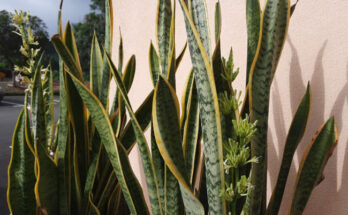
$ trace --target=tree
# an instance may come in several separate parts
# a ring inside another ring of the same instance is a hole
[[[77,46],[79,51],[80,61],[84,62],[81,66],[85,76],[89,76],[89,64],[90,58],[89,60],[91,45],[94,30],[97,35],[99,41],[104,41],[105,33],[105,28],[104,30],[105,22],[105,0],[92,0],[92,3],[90,5],[91,12],[85,15],[83,22],[78,22],[80,23],[73,24],[73,26],[75,33]]]
[[[6,10],[2,10],[0,13],[0,61],[5,69],[13,69],[14,65],[22,66],[25,62],[25,58],[19,51],[21,44],[21,37],[13,33],[16,29],[13,25],[11,14]],[[47,57],[44,60],[44,62],[48,62],[52,58],[57,58],[48,38],[47,27],[43,20],[36,16],[30,16],[28,24],[32,30],[34,35],[39,43],[41,50],[46,52]]]

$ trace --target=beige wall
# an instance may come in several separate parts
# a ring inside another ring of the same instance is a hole
[[[304,214],[348,214],[348,159],[345,155],[348,135],[348,107],[347,103],[348,91],[348,12],[348,1],[344,0],[318,1],[300,1],[290,23],[289,35],[285,45],[271,93],[270,113],[269,148],[269,192],[274,185],[279,167],[287,131],[293,114],[304,92],[307,81],[311,81],[313,98],[311,115],[306,134],[295,156],[295,160],[287,186],[283,205],[280,214],[285,214],[290,203],[290,199],[299,162],[307,144],[320,124],[331,115],[335,115],[340,137],[338,145],[325,170],[326,179],[314,190]],[[137,71],[130,97],[134,108],[137,108],[153,87],[149,76],[148,51],[151,39],[156,44],[155,33],[155,28],[157,1],[121,0],[114,0],[115,26],[113,58],[117,59],[117,44],[119,40],[119,32],[118,28],[120,25],[124,39],[125,55],[126,60],[134,53],[137,58]],[[224,57],[228,55],[229,48],[233,45],[235,64],[241,68],[241,73],[235,82],[240,90],[244,89],[246,61],[246,46],[245,1],[235,0],[221,0],[223,22],[222,37],[222,49]],[[177,41],[177,52],[184,46],[186,34],[181,9],[177,7],[176,31]],[[177,86],[179,98],[188,72],[191,67],[188,50],[177,74]],[[211,30],[213,27],[213,15],[215,0],[207,0],[208,4]],[[136,151],[132,156],[138,176],[142,177]]]

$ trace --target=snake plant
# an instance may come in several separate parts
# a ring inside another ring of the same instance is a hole
[[[311,106],[311,92],[309,83],[292,121],[286,141],[278,180],[270,201],[266,208],[266,189],[268,112],[270,89],[287,33],[291,15],[295,8],[288,0],[267,0],[262,12],[258,0],[246,0],[248,44],[245,99],[241,101],[241,93],[235,89],[233,81],[240,72],[234,66],[232,48],[227,58],[221,56],[221,14],[220,3],[216,2],[215,19],[215,45],[212,49],[206,4],[205,0],[178,0],[184,17],[192,66],[186,82],[180,107],[176,91],[176,72],[186,50],[186,44],[177,57],[175,41],[175,16],[176,4],[170,0],[158,0],[156,27],[156,44],[151,43],[149,50],[149,67],[154,89],[149,94],[138,109],[134,110],[128,96],[135,75],[136,59],[133,55],[123,69],[123,47],[122,36],[119,44],[118,65],[114,63],[111,56],[113,25],[112,0],[106,0],[106,37],[102,48],[95,34],[91,43],[90,74],[89,86],[84,80],[73,31],[68,22],[64,31],[60,20],[58,32],[51,40],[60,58],[60,112],[59,123],[55,126],[53,118],[52,73],[44,69],[35,54],[31,59],[34,63],[28,66],[30,86],[25,99],[25,106],[19,116],[13,137],[11,161],[9,167],[8,202],[11,214],[131,214],[234,214],[278,214],[293,156],[304,134]],[[322,181],[322,171],[337,142],[337,133],[333,116],[318,130],[303,156],[298,173],[289,214],[302,214],[313,188]],[[142,188],[131,167],[128,155],[136,143],[139,148],[147,189]],[[112,77],[116,81],[117,89],[114,98],[109,103],[110,83]],[[145,138],[144,131],[150,127],[151,139]]]

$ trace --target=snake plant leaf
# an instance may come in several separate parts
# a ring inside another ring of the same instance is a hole
[[[99,87],[101,86],[101,77],[103,69],[103,59],[102,54],[99,43],[97,37],[96,32],[94,32],[92,40],[90,60],[90,88],[92,92],[96,95],[99,95],[99,91],[100,91]]]
[[[302,99],[300,104],[295,114],[290,127],[287,137],[283,153],[282,163],[281,164],[276,185],[273,191],[267,210],[266,214],[278,214],[279,210],[281,204],[286,183],[293,158],[296,149],[302,138],[303,137],[308,120],[311,107],[311,91],[309,83],[308,83],[306,92]]]
[[[68,62],[75,62],[68,53],[66,46],[62,42],[58,35],[54,35],[51,39],[57,51],[69,69],[67,71],[69,75],[72,79],[80,95],[88,109],[106,150],[111,163],[113,167],[121,187],[129,208],[132,214],[148,214],[148,211],[140,185],[131,169],[127,154],[125,150],[115,138],[109,118],[107,113],[95,95],[82,83],[75,76],[73,72],[71,72],[75,67]],[[68,66],[72,66],[72,69]]]
[[[111,55],[113,30],[113,11],[112,0],[105,0],[105,35],[104,48],[106,52],[107,53]],[[107,61],[105,56],[104,55],[103,67],[103,71],[101,76],[101,80],[99,88],[100,89],[100,93],[99,97],[101,102],[107,111],[109,109],[108,106],[110,82],[111,79],[110,68]]]
[[[58,199],[58,174],[57,167],[55,163],[47,153],[47,150],[40,144],[36,143],[35,152],[35,165],[37,172],[37,176],[36,180],[35,189],[36,204],[38,208],[40,214],[46,214],[55,215],[59,214]]]
[[[44,84],[43,88],[44,90],[45,116],[46,123],[47,137],[47,143],[52,149],[53,144],[54,128],[54,104],[53,75],[52,67],[50,66],[49,65],[49,69],[45,75],[47,75],[47,80]]]
[[[122,75],[123,63],[123,57],[124,53],[123,52],[124,48],[123,47],[123,38],[121,32],[121,28],[120,30],[120,40],[118,52],[118,70]]]
[[[158,80],[159,74],[161,74],[160,65],[160,60],[156,50],[151,41],[149,52],[149,59],[150,71],[153,84],[155,86]]]
[[[34,144],[35,156],[35,165],[36,175],[35,192],[36,204],[40,213],[48,213],[53,215],[58,214],[58,181],[57,168],[55,162],[49,157],[47,148],[45,118],[43,95],[43,92],[41,80],[41,57],[37,64],[34,79],[32,97],[32,123]]]
[[[179,105],[174,90],[161,74],[155,89],[152,117],[155,137],[160,152],[166,164],[179,183],[182,197],[185,207],[186,214],[204,214],[204,209],[198,199],[196,198],[187,182],[188,182],[188,177],[186,172],[181,142],[179,119]]]
[[[177,180],[170,170],[166,165],[164,168],[164,200],[165,204],[164,205],[164,209],[163,209],[165,214],[175,214],[180,215],[182,211],[181,212],[181,196],[179,184]]]
[[[72,123],[72,127],[74,138],[79,141],[74,141],[75,145],[74,146],[73,159],[74,163],[73,167],[75,174],[75,182],[78,196],[82,196],[82,190],[84,186],[86,175],[87,175],[89,159],[88,147],[88,139],[89,135],[88,131],[87,110],[73,82],[70,77],[67,77],[67,90],[69,110],[72,110],[70,115]],[[72,56],[70,64],[75,65],[72,71],[80,81],[84,83],[84,80],[82,70],[79,61],[78,51],[76,46],[76,42],[73,30],[72,30],[70,25],[68,22],[64,36],[64,43],[66,48],[66,52]],[[63,60],[67,67],[67,61]]]
[[[129,92],[129,91],[131,87],[133,82],[136,69],[136,60],[135,55],[132,55],[126,66],[125,71],[122,77],[122,80],[127,92]]]
[[[185,162],[185,166],[188,172],[189,184],[191,185],[193,184],[196,156],[197,156],[197,152],[199,133],[199,111],[198,98],[196,86],[194,79],[189,87],[190,91],[188,101],[189,101],[186,107],[186,117],[185,122],[183,126],[183,138],[182,142]]]
[[[158,188],[159,190],[161,203],[162,209],[165,213],[166,210],[165,203],[165,197],[164,187],[168,185],[167,180],[165,184],[165,177],[166,179],[165,172],[165,166],[164,161],[159,151],[154,134],[153,127],[153,125],[151,125],[151,131],[150,129],[151,135],[151,152],[154,165],[154,166],[156,170],[156,175],[158,183]]]
[[[177,70],[184,56],[187,46],[187,42],[186,42],[179,55],[176,59],[176,70]]]
[[[135,116],[142,130],[144,131],[149,127],[151,120],[152,105],[153,95],[153,91],[151,91],[144,101],[140,106],[135,113]],[[136,141],[136,139],[131,121],[125,127],[121,134],[120,135],[120,141],[126,149],[128,151],[126,152],[130,152],[134,145]]]
[[[188,75],[185,83],[181,100],[181,108],[182,112],[181,116],[180,121],[181,134],[183,135],[183,129],[187,113],[187,110],[186,110],[189,103],[189,99],[194,79],[193,69],[191,69],[189,74]]]
[[[103,183],[104,187],[99,199],[97,202],[97,207],[101,209],[101,211],[104,211],[107,203],[109,199],[108,199],[112,193],[115,187],[116,186],[114,185],[119,186],[119,184],[117,184],[117,179],[114,172],[111,172],[109,175],[108,179],[106,183]]]
[[[57,24],[58,28],[57,31],[59,35],[63,35],[62,18],[62,13],[63,1],[65,0],[61,0],[60,3],[58,15],[58,26]]]
[[[251,142],[251,152],[253,157],[258,157],[260,162],[252,164],[252,169],[251,182],[255,188],[251,193],[251,199],[250,214],[261,214],[265,212],[266,208],[266,191],[267,185],[266,181],[267,175],[267,140],[268,120],[269,102],[270,88],[274,74],[284,42],[287,32],[290,14],[290,0],[268,0],[261,18],[261,32],[257,50],[250,70],[249,81],[250,86],[248,88],[249,92],[249,105],[251,109],[250,117],[252,122],[257,121],[257,130],[254,135]]]
[[[307,148],[302,159],[297,176],[294,195],[293,195],[291,207],[289,214],[302,214],[309,199],[311,193],[314,188],[322,178],[322,173],[325,166],[329,158],[332,154],[338,140],[337,130],[333,116],[332,118],[331,116],[319,130],[316,134],[312,141]]]
[[[112,42],[113,35],[113,30],[114,24],[113,19],[114,21],[113,6],[113,1],[111,0],[105,0],[105,35],[104,48],[105,50],[109,55],[112,51],[113,40]]]
[[[92,199],[92,195],[90,192],[88,199],[90,206],[91,206],[89,211],[88,215],[101,215],[100,211],[99,210],[95,204],[93,203]]]
[[[217,43],[220,38],[221,30],[221,8],[219,0],[217,3],[216,1],[215,8],[215,42]]]
[[[210,34],[208,20],[208,12],[206,2],[205,0],[191,0],[191,12],[192,20],[194,23],[198,33],[199,33],[200,39],[202,43],[206,53],[210,60],[211,54],[211,47]]]
[[[249,79],[249,75],[252,63],[255,57],[257,49],[259,39],[260,35],[261,17],[260,3],[259,0],[247,0],[246,3],[246,13],[247,35],[247,61],[246,80],[246,84],[248,84]]]
[[[11,157],[9,165],[8,174],[8,183],[7,198],[9,209],[11,214],[15,215],[26,214],[36,214],[36,205],[34,192],[34,188],[36,179],[34,173],[34,156],[32,152],[27,144],[25,136],[25,128],[26,127],[24,110],[28,107],[25,106],[19,115],[15,128],[12,140]]]
[[[35,152],[34,149],[34,140],[32,136],[32,132],[30,123],[29,112],[28,108],[29,92],[25,92],[24,103],[24,107],[28,107],[24,109],[25,125],[25,138],[27,145],[33,154],[33,156]]]
[[[76,44],[76,40],[70,23],[69,21],[66,25],[66,27],[64,33],[64,42],[73,57],[76,67],[76,72],[78,72],[78,75],[75,77],[78,77],[82,82],[83,80],[83,74],[80,62],[78,50]]]
[[[170,58],[168,57],[170,54],[170,37],[172,18],[172,11],[171,0],[158,0],[157,19],[157,23],[156,27],[157,33],[157,42],[159,50],[160,62],[160,63],[162,70],[161,70],[164,75],[167,76],[168,72],[169,62]]]
[[[255,57],[260,36],[261,17],[261,13],[260,4],[259,0],[247,0],[246,5],[246,12],[247,34],[247,58],[246,81],[246,86],[248,87],[250,71],[253,61]],[[249,99],[249,92],[247,89],[245,95],[243,102],[240,115],[243,117],[250,114]]]
[[[218,94],[231,91],[229,85],[229,84],[223,77],[225,72],[224,70],[224,66],[222,61],[221,50],[221,42],[219,38],[218,40],[215,49],[213,53],[212,59],[212,63],[214,75],[215,85],[216,83],[216,89]]]
[[[210,61],[209,53],[202,44],[209,44],[209,42],[202,42],[200,33],[197,30],[184,0],[179,0],[184,14],[192,64],[193,64],[199,101],[201,122],[202,126],[203,138],[205,154],[206,157],[205,162],[207,178],[207,187],[209,203],[209,212],[212,214],[226,214],[225,201],[219,196],[220,192],[224,187],[223,155],[222,142],[222,134],[220,120],[220,113],[218,100],[212,67]],[[195,8],[205,14],[205,5]],[[203,14],[201,18],[205,17]],[[198,14],[197,17],[201,17]]]
[[[92,190],[97,172],[102,148],[102,145],[100,145],[99,150],[97,153],[94,153],[93,158],[89,166],[89,169],[88,169],[86,181],[83,193],[82,209],[84,210],[83,214],[87,214],[85,213],[90,210],[91,212],[96,211],[93,207],[97,208],[96,207],[93,202],[92,203],[90,197],[92,194]]]
[[[41,68],[42,54],[36,66],[34,77],[32,96],[31,100],[32,116],[33,138],[34,140],[38,140],[34,143],[41,145],[46,151],[48,146],[47,143],[46,125],[45,116],[44,104],[43,97],[43,92],[41,78]],[[35,149],[36,145],[34,145]]]
[[[299,1],[300,0],[297,0],[291,7],[290,12],[290,16],[292,16],[294,12]]]
[[[123,83],[115,66],[111,60],[109,55],[106,54],[107,59],[110,67],[111,68],[111,72],[116,81],[119,91],[122,96],[124,102],[130,116],[134,132],[138,145],[141,156],[143,166],[150,200],[151,204],[152,214],[162,214],[160,200],[160,196],[158,186],[158,182],[156,178],[156,174],[152,158],[151,157],[147,142],[145,138],[144,133],[140,125],[136,120],[136,116],[134,113],[127,95],[127,90]]]
[[[170,53],[169,68],[168,68],[169,70],[166,76],[169,82],[173,87],[175,90],[176,88],[176,80],[175,76],[176,68],[175,49],[175,45],[174,43],[170,50],[171,51]],[[174,35],[174,33],[171,34]]]
[[[60,115],[59,118],[59,122],[57,146],[56,155],[56,159],[58,171],[59,195],[60,196],[59,200],[60,215],[67,214],[69,215],[68,208],[70,203],[68,199],[69,188],[69,184],[68,173],[70,168],[69,161],[67,162],[69,156],[67,143],[68,144],[69,129],[67,97],[66,92],[66,75],[63,70],[64,68],[63,61],[59,58],[59,76],[60,86],[59,90],[60,94],[59,99],[60,99],[59,108]]]

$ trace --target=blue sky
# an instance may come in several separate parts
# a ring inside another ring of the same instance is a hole
[[[29,11],[31,15],[34,15],[39,17],[46,23],[48,32],[50,36],[56,33],[57,25],[57,17],[60,1],[61,0],[0,0],[0,10],[6,10],[12,12],[16,9],[18,10]],[[65,23],[69,20],[70,22],[75,23],[83,20],[84,15],[89,12],[89,8],[90,0],[64,0],[63,9],[63,22]]]

